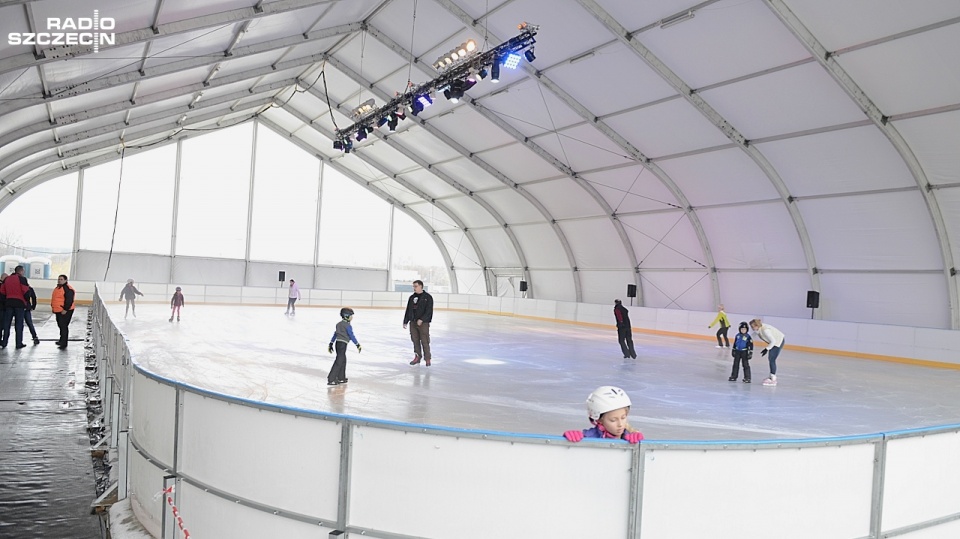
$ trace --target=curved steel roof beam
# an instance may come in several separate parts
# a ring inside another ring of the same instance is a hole
[[[219,62],[256,55],[261,53],[284,49],[290,46],[324,39],[358,31],[361,27],[361,23],[351,23],[313,32],[306,35],[281,38],[235,49],[231,58],[211,57],[204,56],[171,62],[139,71],[135,71],[98,78],[52,90],[50,95],[31,97],[23,97],[0,105],[0,116],[35,105],[63,99],[121,85],[145,80],[215,64]],[[281,69],[286,62],[281,62],[275,65],[259,68],[266,74]],[[236,82],[235,76],[226,76],[222,79]]]
[[[593,0],[577,0],[579,4],[593,16],[658,74],[718,129],[750,157],[765,174],[780,195],[796,229],[805,257],[812,288],[820,291],[820,282],[814,252],[810,238],[801,215],[784,182],[772,165],[758,149],[751,145],[747,139],[704,100],[688,85],[617,21]],[[715,267],[711,259],[711,269],[714,280],[716,303],[722,302]],[[705,244],[705,248],[709,250],[709,244]]]
[[[138,43],[149,43],[154,40],[183,33],[242,22],[319,5],[334,3],[338,0],[281,0],[276,2],[262,3],[256,7],[241,8],[158,25],[154,22],[151,27],[115,33],[116,44],[101,49],[106,50]],[[39,56],[31,53],[24,53],[0,59],[0,75],[11,71],[57,61],[85,56],[94,54],[92,46],[76,45],[49,47],[41,51]]]
[[[930,183],[916,156],[905,140],[874,103],[839,64],[834,57],[814,36],[782,0],[765,0],[766,4],[791,31],[813,56],[826,70],[887,138],[896,150],[912,175],[923,197],[936,233],[941,252],[944,274],[949,294],[951,314],[951,329],[960,329],[960,300],[956,278],[955,262],[946,225],[937,199],[931,188]]]

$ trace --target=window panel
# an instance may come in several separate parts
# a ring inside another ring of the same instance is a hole
[[[80,237],[80,249],[109,251],[112,240],[114,252],[131,252],[169,255],[170,249],[174,183],[176,160],[176,146],[172,144],[123,158],[121,180],[121,161],[117,160],[87,169],[84,174],[84,179]],[[116,229],[114,233],[114,221],[116,217]]]
[[[318,259],[320,264],[377,268],[387,268],[387,251],[389,216],[389,204],[332,168],[324,166],[323,179],[320,235]]]
[[[394,211],[393,246],[393,263],[394,285],[406,291],[413,279],[419,279],[424,281],[426,288],[433,291],[450,291],[449,273],[439,249],[428,231],[418,222],[402,211]]]
[[[10,203],[0,214],[0,254],[13,254],[24,257],[41,256],[52,259],[52,274],[56,275],[61,273],[68,274],[73,244],[78,174],[74,173],[52,179],[29,189]]]
[[[257,151],[255,165],[254,197],[251,236],[251,259],[257,260],[312,264],[314,259],[317,204],[319,193],[320,160],[260,124],[257,128]]]
[[[252,135],[253,122],[248,123],[188,139],[182,143],[182,153],[176,249],[178,255],[244,259],[245,258],[247,214],[249,195]]]

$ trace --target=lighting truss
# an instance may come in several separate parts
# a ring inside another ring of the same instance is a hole
[[[374,128],[387,124],[395,126],[398,118],[402,120],[407,110],[416,116],[428,103],[432,103],[433,96],[445,92],[460,97],[472,84],[464,81],[479,73],[486,73],[488,68],[493,73],[499,72],[499,65],[511,55],[521,57],[534,46],[539,26],[523,23],[518,26],[521,31],[517,36],[489,50],[464,59],[461,63],[452,66],[434,79],[400,94],[378,109],[363,114],[354,124],[335,132],[334,148],[348,152],[353,146],[350,137],[358,133],[372,133]],[[475,85],[477,79],[471,79]]]

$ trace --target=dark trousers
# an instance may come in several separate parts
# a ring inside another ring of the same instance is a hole
[[[295,298],[288,298],[287,312],[295,312],[295,302],[296,302],[298,298],[293,297]]]
[[[744,380],[751,380],[750,354],[748,350],[741,350],[735,349],[732,351],[733,359],[733,366],[731,374],[731,378],[738,378],[741,361],[743,365]]]
[[[725,346],[729,347],[730,345],[729,340],[727,336],[727,331],[728,333],[729,326],[722,326],[722,324],[720,328],[716,334],[719,346],[724,346],[724,342],[721,342],[721,337],[726,342]]]
[[[2,320],[0,324],[2,324],[2,335],[0,335],[0,346],[4,347],[8,344],[10,333],[11,322],[14,323],[16,342],[16,346],[23,346],[24,307],[8,307],[3,308]]]
[[[336,358],[332,367],[328,374],[328,382],[334,382],[346,380],[346,355],[347,343],[340,341],[335,342]]]
[[[624,359],[628,357],[633,358],[637,358],[632,337],[632,328],[629,326],[618,326],[618,339],[623,353]]]
[[[24,308],[24,322],[30,332],[33,339],[37,340],[38,338],[35,327],[33,323],[32,316],[32,310],[29,308]]]
[[[68,311],[63,311],[55,313],[56,319],[60,332],[60,337],[57,345],[66,349],[69,337],[69,325],[74,312],[72,309]]]
[[[430,348],[430,335],[429,331],[430,323],[425,322],[418,326],[416,321],[411,321],[409,325],[411,338],[414,346],[415,355],[427,361],[432,360]]]

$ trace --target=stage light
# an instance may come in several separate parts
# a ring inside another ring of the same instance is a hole
[[[370,98],[362,103],[357,107],[352,110],[352,114],[356,117],[360,117],[372,111],[376,108],[376,104],[374,99]]]
[[[398,123],[398,118],[396,117],[391,117],[393,118],[389,119],[387,123],[389,131],[395,131],[397,127]]]
[[[486,68],[480,68],[478,72],[477,73],[478,78],[481,80],[485,79],[488,75],[488,72]]]
[[[420,103],[422,109],[430,106],[434,102],[431,96],[427,94],[423,94],[418,96],[416,100]]]
[[[526,50],[524,54],[524,55],[528,62],[532,62],[534,61],[536,57],[533,48]]]
[[[453,103],[457,103],[463,97],[464,93],[464,81],[453,81],[445,91],[444,89],[444,97]]]
[[[491,83],[498,83],[500,78],[500,63],[501,63],[499,58],[494,58],[494,61],[491,66]]]
[[[510,53],[503,61],[503,66],[509,69],[515,69],[519,65],[521,58],[520,54],[514,53]]]
[[[472,52],[476,50],[476,43],[473,39],[466,41],[465,46],[467,52]]]
[[[357,132],[355,137],[358,142],[362,141],[366,138],[367,134],[366,129],[364,128],[360,128]]]
[[[477,84],[477,80],[469,76],[466,80],[462,81],[461,85],[461,89],[462,93],[464,93]]]
[[[343,142],[339,140],[335,140],[334,142],[333,140],[333,148],[336,150],[343,150],[344,146],[343,147]]]
[[[379,119],[377,123],[378,127],[381,127],[387,123],[388,121],[387,117],[383,117]]]

